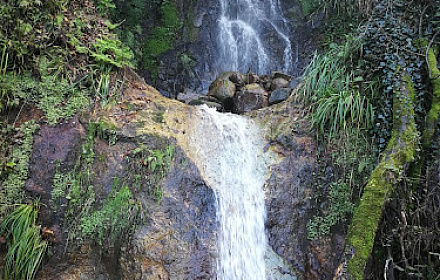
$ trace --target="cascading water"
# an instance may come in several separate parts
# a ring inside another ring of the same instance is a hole
[[[292,63],[292,44],[289,38],[290,33],[288,21],[284,18],[280,5],[279,0],[260,1],[250,0],[220,0],[221,12],[218,22],[219,26],[218,47],[220,54],[218,62],[219,71],[239,71],[246,74],[249,70],[260,74],[264,74],[276,69],[282,70],[287,73],[291,73]],[[282,50],[282,54],[278,53]]]
[[[200,107],[198,113],[200,119],[190,139],[191,150],[195,151],[198,164],[208,184],[215,190],[217,199],[217,218],[220,225],[218,236],[217,280],[266,280],[265,263],[266,240],[264,224],[265,212],[263,186],[270,157],[263,153],[264,143],[258,128],[252,121],[242,116],[218,113],[215,109]]]

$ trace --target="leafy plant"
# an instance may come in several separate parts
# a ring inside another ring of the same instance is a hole
[[[40,239],[40,227],[35,225],[37,216],[36,206],[31,204],[27,205],[18,205],[15,211],[8,215],[1,225],[0,230],[0,235],[6,234],[6,236],[8,251],[6,255],[5,273],[4,278],[6,280],[33,280],[38,270],[47,247],[47,242]]]
[[[97,39],[95,43],[93,43],[93,51],[90,52],[90,55],[96,60],[98,64],[111,65],[115,66],[120,68],[124,66],[128,66],[134,68],[134,66],[131,62],[134,56],[131,50],[127,47],[123,45],[121,41],[116,38],[108,36],[103,36],[105,37]]]
[[[116,7],[112,0],[97,0],[96,2],[96,6],[100,14],[105,15],[103,16],[108,16],[113,12]]]

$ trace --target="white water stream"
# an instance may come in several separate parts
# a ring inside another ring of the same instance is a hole
[[[208,184],[215,190],[217,201],[217,218],[220,227],[218,237],[217,280],[266,280],[265,263],[266,240],[264,224],[265,218],[265,211],[263,185],[266,179],[266,172],[270,159],[267,154],[263,154],[264,139],[258,128],[252,121],[245,117],[237,115],[217,113],[215,109],[200,106],[198,113],[199,122],[190,140],[191,149],[195,152],[199,168]]]
[[[275,69],[282,70],[286,73],[290,73],[292,65],[292,44],[289,38],[289,32],[288,22],[283,15],[279,0],[220,0],[221,12],[219,19],[219,28],[218,47],[220,51],[219,65],[221,71],[239,71],[246,74],[249,70],[260,74],[265,74]],[[283,48],[282,61],[279,61],[280,54],[277,52]]]

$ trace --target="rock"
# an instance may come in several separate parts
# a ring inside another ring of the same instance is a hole
[[[236,93],[234,97],[234,111],[237,113],[241,113],[248,112],[253,110],[262,108],[267,106],[268,102],[267,100],[268,94],[266,90],[259,85],[255,83],[251,84],[248,84],[243,90]]]
[[[220,101],[222,102],[227,98],[233,97],[236,91],[236,87],[235,85],[229,78],[233,72],[226,72],[222,74],[210,85],[209,90],[208,96],[212,96],[216,98]]]
[[[266,250],[265,256],[265,260],[267,280],[297,280],[297,277],[290,272],[293,270],[289,264],[282,258],[274,252],[272,248],[269,245]]]
[[[178,93],[177,98],[177,100],[182,102],[188,104],[192,101],[197,99],[201,96],[200,95],[193,91],[186,90],[183,92]]]
[[[269,105],[275,104],[283,101],[287,99],[291,93],[292,91],[292,89],[288,88],[282,88],[272,91],[268,101],[269,103]]]
[[[271,83],[271,89],[272,91],[280,88],[285,88],[289,86],[289,80],[283,79],[285,78],[278,77],[274,79],[273,79]]]
[[[195,106],[199,105],[203,105],[204,104],[211,108],[216,108],[218,112],[219,111],[222,111],[223,107],[222,104],[215,102],[202,99],[195,99],[197,100],[193,100],[187,104]]]
[[[272,71],[271,78],[273,80],[279,78],[281,78],[288,81],[291,81],[293,77],[290,75],[277,71],[273,72]]]
[[[194,107],[163,97],[152,86],[127,82],[127,87],[123,93],[123,103],[96,112],[100,121],[114,125],[119,140],[111,146],[106,139],[94,138],[95,161],[90,166],[91,180],[97,202],[102,204],[116,178],[126,178],[136,174],[132,165],[139,161],[127,161],[126,155],[134,151],[140,143],[150,150],[163,150],[166,145],[175,144],[175,152],[169,171],[161,183],[163,194],[160,204],[148,197],[147,181],[136,187],[130,187],[137,200],[144,205],[141,222],[130,235],[121,235],[120,243],[115,243],[113,248],[100,247],[94,244],[78,247],[73,242],[66,245],[67,229],[63,215],[65,210],[53,214],[50,207],[57,204],[52,200],[53,178],[58,168],[63,175],[76,168],[77,160],[82,154],[82,146],[88,138],[87,124],[96,120],[92,114],[84,114],[54,127],[42,125],[40,131],[36,134],[28,180],[26,187],[46,205],[47,210],[40,212],[41,225],[53,231],[58,242],[53,244],[53,252],[37,279],[101,279],[105,280],[124,279],[215,279],[217,227],[215,192],[205,182],[202,175],[191,158],[191,148],[188,144],[188,132],[195,124],[193,120],[197,113]],[[327,239],[316,245],[311,245],[307,238],[307,223],[314,212],[313,204],[316,163],[314,139],[308,135],[309,124],[300,105],[284,102],[278,106],[264,108],[247,114],[257,122],[267,122],[262,124],[273,149],[284,158],[273,165],[265,185],[265,201],[267,212],[266,228],[268,235],[268,253],[266,257],[268,274],[274,279],[293,280],[297,271],[297,279],[303,279],[304,274],[318,271],[322,279],[331,279],[330,273],[334,270],[334,259],[338,258],[343,249],[344,235],[337,239]],[[261,85],[251,82],[233,97],[226,98],[223,103],[233,101],[241,112],[257,109],[267,105],[268,94]],[[197,102],[214,102],[215,97],[198,97]],[[127,103],[135,110],[135,114],[120,107]],[[161,122],[155,121],[158,113],[164,118]]]
[[[249,84],[258,83],[260,79],[259,79],[258,75],[257,75],[253,73],[246,73],[248,74],[243,74],[243,80],[245,84]]]
[[[293,79],[292,80],[290,83],[290,87],[293,89],[297,87],[302,81],[303,80],[301,76],[299,77],[297,77]]]
[[[244,82],[244,75],[237,72],[236,72],[231,75],[230,75],[229,79],[239,87],[243,87],[245,83]]]
[[[270,82],[271,79],[266,75],[262,75],[261,77],[260,75],[260,83],[266,83]]]
[[[204,101],[211,102],[220,103],[218,99],[212,96],[199,96],[199,99]]]

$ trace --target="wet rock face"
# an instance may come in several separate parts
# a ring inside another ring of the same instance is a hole
[[[163,196],[160,202],[152,199],[145,187],[129,186],[134,196],[143,206],[142,222],[138,225],[132,235],[123,236],[110,248],[101,248],[92,240],[85,244],[66,244],[67,227],[63,218],[63,210],[55,213],[51,210],[51,190],[57,162],[61,171],[72,170],[82,152],[81,146],[88,138],[87,126],[93,117],[87,115],[53,127],[43,125],[35,137],[32,160],[26,190],[35,196],[41,197],[41,202],[49,207],[43,208],[40,217],[42,225],[55,230],[56,243],[51,244],[52,256],[47,258],[38,279],[100,279],[104,280],[137,279],[215,279],[216,253],[216,204],[214,191],[207,186],[195,165],[187,155],[188,148],[185,144],[194,114],[194,107],[163,97],[151,87],[133,79],[128,84],[123,97],[124,103],[99,113],[101,120],[114,124],[117,131],[116,145],[109,145],[107,140],[95,137],[94,146],[95,159],[90,171],[94,176],[93,186],[97,199],[101,205],[111,189],[114,177],[130,176],[130,170],[125,156],[142,144],[149,149],[161,149],[170,143],[176,147],[169,172],[162,182]],[[251,118],[260,123],[273,150],[280,155],[281,161],[271,167],[271,173],[264,187],[267,216],[266,224],[269,244],[271,248],[274,275],[285,275],[273,279],[329,279],[338,253],[343,250],[343,236],[334,236],[314,242],[307,241],[306,225],[313,214],[313,172],[316,167],[313,137],[307,134],[308,123],[304,120],[303,109],[288,98],[288,101],[246,113]],[[262,92],[267,90],[265,84],[270,84],[270,77],[256,77],[248,78],[258,84],[246,84],[243,76],[236,75],[233,79],[240,91],[254,89]],[[280,268],[286,261],[289,271]]]
[[[145,226],[139,227],[128,245],[122,248],[122,265],[124,279],[213,279],[212,273],[216,264],[214,258],[216,225],[215,216],[215,197],[213,192],[202,180],[195,165],[184,156],[183,152],[179,151],[175,159],[176,163],[173,167],[164,183],[166,187],[163,199],[160,204],[148,203],[148,218]]]
[[[75,243],[67,248],[68,255],[64,255],[63,250],[66,243],[65,237],[61,236],[53,251],[55,255],[47,263],[40,279],[101,279],[105,280],[136,279],[213,279],[216,223],[215,202],[214,193],[204,182],[194,164],[187,158],[182,150],[176,148],[172,166],[163,183],[163,197],[160,203],[151,198],[146,189],[136,191],[136,198],[141,201],[144,208],[142,224],[138,225],[132,236],[122,236],[113,248],[101,248],[92,242],[75,250]],[[128,176],[126,163],[124,156],[136,147],[136,142],[143,142],[152,149],[164,140],[153,137],[141,138],[121,139],[114,145],[110,146],[105,142],[97,140],[95,144],[95,154],[106,159],[102,162],[96,164],[91,171],[97,174],[94,186],[102,186],[101,190],[96,188],[97,199],[104,198],[109,191],[105,186],[111,186],[114,177]],[[67,229],[59,217],[63,212],[57,213],[58,220],[43,212],[41,216],[50,228],[62,227],[57,231],[62,232]],[[46,195],[50,204],[50,173],[39,177],[48,181],[45,183],[40,182],[40,193]],[[64,158],[63,165],[69,165],[75,162],[74,158]],[[73,153],[76,146],[66,147],[66,153]]]
[[[314,159],[307,155],[307,151],[300,151],[296,150],[284,158],[282,162],[272,168],[272,175],[267,182],[266,189],[266,202],[268,214],[266,223],[269,234],[269,243],[275,252],[290,262],[295,267],[299,270],[304,272],[307,264],[307,241],[307,235],[306,226],[311,205],[310,200],[312,173],[314,166]]]
[[[76,117],[62,124],[52,127],[43,124],[40,131],[36,134],[31,165],[26,190],[36,197],[40,197],[43,204],[39,218],[42,225],[55,231],[56,242],[51,243],[51,256],[45,260],[45,264],[37,279],[96,279],[109,280],[132,279],[214,279],[216,228],[215,198],[213,190],[205,184],[196,167],[173,137],[160,136],[154,131],[165,132],[165,122],[172,124],[168,133],[175,133],[181,121],[174,117],[168,120],[168,115],[163,116],[164,120],[157,120],[157,112],[163,112],[167,106],[179,106],[180,110],[176,108],[172,113],[181,113],[192,108],[181,103],[164,98],[149,86],[131,80],[127,93],[133,93],[131,108],[145,110],[146,114],[143,118],[135,119],[133,112],[122,108],[112,108],[119,113],[110,112],[119,122],[117,141],[113,146],[109,144],[108,139],[94,138],[93,148],[95,157],[88,170],[92,175],[91,184],[99,208],[115,183],[114,178],[126,178],[134,175],[127,155],[141,144],[151,150],[162,149],[168,145],[173,145],[175,149],[168,174],[159,182],[164,196],[159,202],[151,197],[151,191],[142,183],[138,186],[128,185],[136,200],[144,206],[141,218],[134,232],[121,234],[111,247],[98,245],[95,240],[88,240],[83,244],[79,240],[67,242],[68,226],[65,219],[65,209],[63,205],[55,213],[52,208],[56,203],[52,200],[53,178],[56,171],[67,172],[77,168],[78,159],[83,153],[82,145],[87,142],[89,123],[95,121],[94,116],[83,115],[80,120]],[[136,130],[142,124],[149,121],[162,129],[157,129],[150,124],[146,130]],[[179,135],[184,135],[186,127],[182,125]],[[120,129],[129,123],[133,124],[129,129]],[[148,97],[143,91],[155,93]]]
[[[278,163],[271,166],[271,173],[264,187],[265,193],[265,201],[267,213],[266,225],[269,244],[275,253],[287,261],[294,270],[299,279],[313,280],[332,279],[332,275],[344,248],[344,235],[338,233],[312,241],[308,240],[307,223],[315,214],[316,203],[313,199],[318,191],[315,185],[316,179],[314,175],[317,167],[316,156],[316,146],[313,135],[308,132],[310,124],[305,117],[302,105],[296,102],[293,95],[284,102],[245,114],[261,124],[266,133],[271,149],[279,155],[281,159]]]
[[[52,186],[51,186],[56,169],[56,164],[64,163],[63,168],[73,168],[75,162],[74,160],[80,152],[80,146],[86,134],[86,131],[79,121],[78,117],[75,117],[66,122],[55,126],[50,126],[46,124],[41,125],[40,129],[34,138],[33,152],[29,169],[29,178],[26,183],[25,188],[32,196],[41,198],[41,203],[47,206],[51,204],[51,196]],[[52,226],[52,223],[60,219],[59,213],[52,213],[48,207],[41,208],[42,213],[40,216],[44,225]]]

